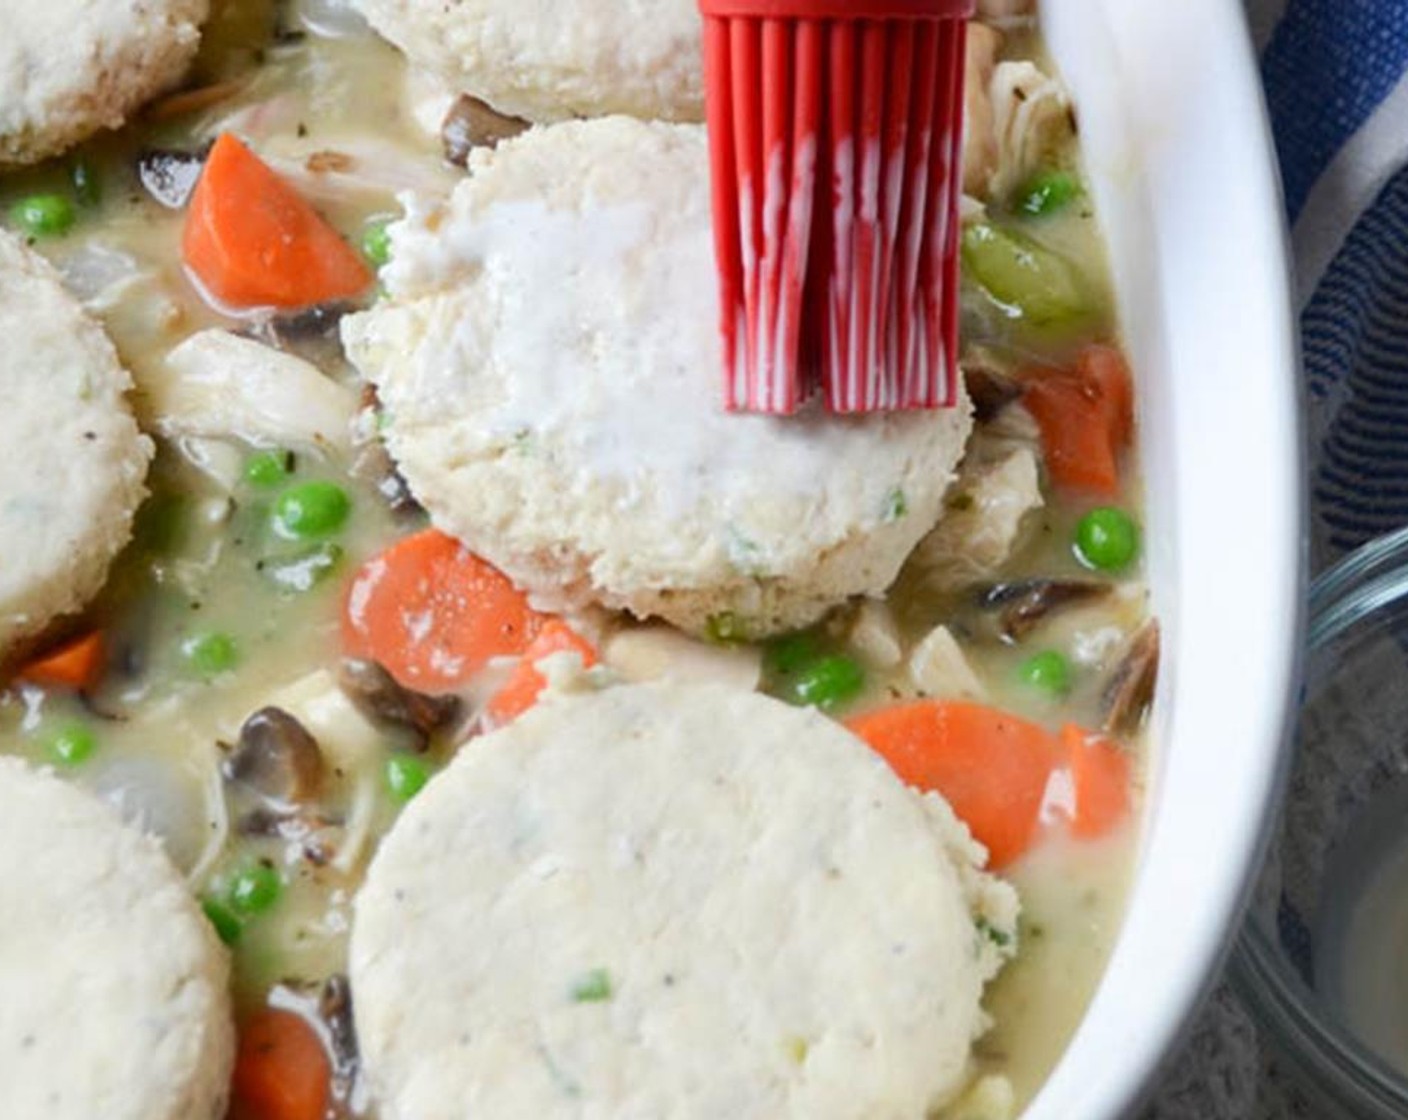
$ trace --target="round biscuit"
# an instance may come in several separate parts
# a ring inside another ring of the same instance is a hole
[[[55,270],[17,237],[0,230],[0,338],[0,382],[7,396],[0,414],[0,570],[0,658],[5,658],[59,617],[82,608],[103,585],[111,561],[130,538],[133,515],[145,494],[144,479],[154,446],[139,430],[124,397],[132,384],[105,332],[64,289]]]
[[[915,546],[937,522],[972,425],[967,398],[949,410],[842,418],[814,410],[785,418],[724,413],[705,129],[614,117],[542,127],[472,158],[470,176],[443,206],[418,204],[393,230],[394,257],[382,276],[392,296],[342,324],[350,358],[377,387],[385,412],[385,438],[409,485],[440,527],[495,564],[550,609],[577,609],[591,602],[667,620],[691,632],[753,637],[808,625],[848,596],[884,593]]]
[[[60,153],[102,129],[119,127],[141,104],[178,82],[196,54],[209,0],[1,0],[0,11],[0,164],[29,164]]]
[[[73,786],[11,758],[0,758],[0,1116],[74,1120],[216,1120],[223,1115],[234,1046],[228,987],[229,958],[158,842],[123,824],[109,807]]]
[[[449,89],[479,97],[501,112],[536,122],[621,113],[646,118],[693,121],[703,120],[702,31],[696,0],[456,0],[355,0],[375,29],[405,52],[413,65],[434,75]]]
[[[360,1051],[385,1120],[446,1120],[461,1116],[615,1117],[843,1120],[920,1117],[954,1097],[968,1077],[971,1043],[987,1027],[980,996],[1005,955],[979,928],[978,918],[1011,935],[1016,906],[1012,889],[975,869],[982,854],[943,803],[908,790],[859,740],[825,717],[727,687],[650,683],[582,695],[552,695],[503,731],[472,742],[408,807],[381,845],[355,906],[350,963]]]

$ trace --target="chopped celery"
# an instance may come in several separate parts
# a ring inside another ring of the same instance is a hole
[[[1021,234],[983,222],[969,224],[963,233],[962,260],[967,272],[1010,317],[1023,320],[1034,326],[1056,326],[1076,321],[1093,312],[1092,299],[1081,276],[1068,261]]]

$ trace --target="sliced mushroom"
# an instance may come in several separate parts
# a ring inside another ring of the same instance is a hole
[[[275,803],[287,805],[311,800],[318,792],[323,779],[324,761],[317,742],[298,720],[278,707],[265,707],[252,714],[241,727],[238,742],[225,764],[225,777],[248,788]]]
[[[346,301],[334,301],[316,305],[294,312],[270,316],[260,324],[261,332],[269,343],[283,349],[290,349],[301,343],[311,340],[337,339],[341,319],[355,309]]]
[[[376,482],[376,489],[386,502],[391,511],[399,517],[408,519],[419,517],[427,512],[415,497],[408,483],[393,462],[389,469],[382,474]]]
[[[351,474],[372,483],[386,502],[391,511],[399,517],[407,519],[417,517],[424,513],[424,509],[417,500],[386,447],[379,441],[364,443],[359,449],[351,467]]]
[[[180,150],[148,149],[138,153],[136,165],[139,181],[150,196],[163,206],[175,210],[184,208],[200,176],[206,153]]]
[[[270,698],[270,702],[293,714],[317,740],[331,766],[341,774],[363,773],[373,760],[379,758],[386,742],[385,731],[367,718],[337,682],[331,670],[319,669],[285,687]]]
[[[339,328],[342,318],[355,309],[346,301],[333,301],[290,313],[272,315],[259,319],[249,331],[251,337],[279,350],[296,355],[324,370],[333,369],[344,360]]]
[[[462,706],[457,696],[433,696],[410,690],[399,684],[383,666],[372,660],[348,658],[341,662],[338,684],[363,714],[374,720],[412,730],[421,749],[425,749],[432,734],[450,725],[459,717]]]
[[[1032,579],[994,584],[980,593],[978,603],[983,609],[996,611],[1000,630],[1004,638],[1015,641],[1024,637],[1054,613],[1066,608],[1103,598],[1111,592],[1111,585],[1093,581],[1079,580]]]
[[[322,867],[333,861],[341,849],[345,832],[344,826],[338,821],[306,809],[261,807],[246,813],[238,819],[234,828],[239,835],[267,839],[276,839],[296,848],[301,857],[316,867]]]
[[[317,1013],[327,1031],[329,1047],[333,1061],[335,1081],[342,1084],[345,1092],[336,1095],[343,1100],[355,1076],[359,1055],[353,1016],[352,996],[348,978],[340,973],[327,978],[319,991]]]
[[[441,136],[444,159],[460,167],[466,166],[471,150],[476,147],[495,147],[500,142],[518,135],[530,127],[529,122],[499,113],[485,102],[466,94],[461,94],[451,105],[441,125]]]
[[[1019,380],[987,364],[977,363],[964,367],[965,382],[974,408],[974,419],[979,423],[990,423],[1009,405],[1020,399],[1024,392],[1024,386]]]
[[[1115,670],[1106,684],[1102,697],[1103,729],[1108,735],[1122,736],[1132,734],[1137,730],[1152,702],[1160,658],[1161,634],[1157,621],[1150,620],[1132,638]]]

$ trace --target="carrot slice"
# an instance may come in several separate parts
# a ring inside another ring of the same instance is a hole
[[[1113,830],[1130,813],[1131,766],[1129,756],[1117,743],[1105,736],[1089,733],[1072,723],[1063,727],[1060,739],[1072,779],[1073,801],[1071,833],[1080,839],[1095,839]]]
[[[353,579],[344,602],[341,637],[347,655],[378,661],[404,686],[427,692],[450,691],[464,684],[493,657],[520,655],[541,629],[544,618],[529,607],[526,597],[503,574],[439,530],[429,529],[400,540],[365,564]]]
[[[922,790],[940,792],[988,852],[990,867],[1001,868],[1019,857],[1031,846],[1057,754],[1055,738],[1041,727],[991,707],[956,701],[922,701],[868,713],[848,721],[848,727],[887,760],[903,781]]]
[[[1023,400],[1039,427],[1051,477],[1057,485],[1106,497],[1116,496],[1119,489],[1119,458],[1133,434],[1133,387],[1126,362],[1116,347],[1092,346],[1082,351],[1074,371],[1043,371],[1028,380]]]
[[[1100,344],[1086,346],[1077,358],[1076,371],[1083,383],[1094,388],[1101,400],[1106,425],[1115,449],[1123,449],[1131,443],[1134,429],[1134,400],[1133,381],[1125,356],[1118,347]]]
[[[232,1084],[232,1116],[245,1120],[324,1120],[329,1105],[331,1066],[323,1045],[314,1029],[297,1014],[277,1009],[264,1009],[251,1016],[241,1028]]]
[[[538,635],[528,646],[513,674],[488,705],[487,714],[492,724],[501,726],[511,721],[534,705],[547,681],[535,663],[553,654],[561,652],[576,652],[581,658],[583,667],[589,668],[598,662],[598,652],[591,643],[559,618],[547,621]]]
[[[97,684],[105,668],[104,645],[101,632],[94,631],[69,642],[25,666],[19,673],[20,679],[36,685],[85,691]]]
[[[182,242],[183,257],[188,268],[212,296],[234,307],[298,307],[357,296],[368,288],[373,279],[362,259],[308,202],[230,133],[222,133],[212,148],[189,204]]]

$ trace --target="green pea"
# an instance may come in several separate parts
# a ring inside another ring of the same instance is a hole
[[[1140,533],[1135,521],[1122,510],[1111,507],[1102,507],[1091,511],[1082,518],[1076,529],[1074,550],[1078,559],[1089,568],[1107,572],[1118,572],[1128,567],[1133,561],[1139,549]]]
[[[289,487],[282,492],[274,502],[272,515],[274,528],[279,535],[289,539],[315,539],[332,535],[342,528],[350,516],[352,502],[345,490],[336,484],[325,481],[313,481]]]
[[[227,887],[226,904],[235,915],[251,916],[267,912],[277,903],[282,893],[283,884],[278,872],[270,865],[263,863],[255,863],[239,871],[231,878]]]
[[[429,771],[425,764],[417,758],[403,754],[397,754],[388,759],[385,766],[385,778],[387,787],[394,800],[403,803],[408,802],[420,792],[429,780]]]
[[[803,668],[818,658],[820,650],[815,636],[808,632],[799,632],[777,638],[768,643],[765,652],[766,667],[771,671],[780,674],[792,674]]]
[[[93,755],[97,746],[97,739],[91,728],[81,722],[73,721],[57,728],[45,738],[44,744],[47,754],[57,764],[71,767],[80,765]]]
[[[381,219],[368,223],[363,232],[361,243],[362,252],[368,261],[379,269],[390,262],[392,249],[389,228],[389,220]]]
[[[213,897],[206,897],[201,902],[202,910],[222,942],[226,945],[232,947],[238,942],[243,931],[243,923],[233,910],[222,901]]]
[[[224,632],[208,632],[187,638],[181,645],[182,652],[189,664],[201,675],[208,678],[218,676],[235,668],[239,661],[239,649],[233,637]]]
[[[54,193],[32,195],[20,200],[10,207],[9,216],[12,223],[28,236],[36,238],[58,236],[68,232],[75,222],[76,216],[73,205],[65,196]]]
[[[1057,170],[1047,170],[1035,174],[1017,190],[1017,209],[1023,214],[1034,217],[1044,217],[1058,212],[1077,198],[1081,192],[1079,180],[1068,172]]]
[[[70,182],[75,196],[81,205],[91,209],[100,205],[102,198],[102,182],[96,167],[86,156],[79,156],[70,167]]]
[[[261,488],[270,488],[278,485],[285,481],[292,471],[293,456],[288,452],[262,451],[250,457],[244,467],[243,477],[250,485]]]
[[[1070,262],[1019,233],[978,221],[965,227],[962,239],[962,261],[967,272],[1011,318],[1018,318],[1038,327],[1066,324],[1088,315],[1094,307],[1081,276]]]
[[[602,1002],[610,999],[613,993],[613,986],[609,972],[603,968],[596,968],[583,975],[574,984],[571,990],[572,999],[578,1003]]]
[[[1071,689],[1072,670],[1068,659],[1057,650],[1047,650],[1036,654],[1024,661],[1019,668],[1019,677],[1027,685],[1039,691],[1058,697],[1066,695]]]
[[[826,711],[831,711],[852,700],[860,694],[865,684],[864,672],[858,662],[844,655],[831,655],[818,658],[797,671],[790,683],[784,698],[802,706],[814,706]]]

